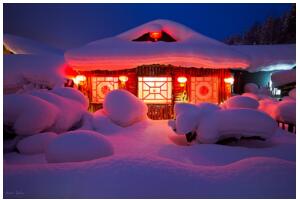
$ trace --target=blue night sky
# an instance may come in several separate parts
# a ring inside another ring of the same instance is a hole
[[[233,34],[238,34],[248,30],[254,22],[262,22],[269,16],[280,16],[289,10],[292,4],[280,4],[275,4],[4,4],[4,33],[8,33],[23,36],[43,42],[62,49],[73,48],[84,44],[91,41],[115,35],[146,22],[156,19],[168,19],[176,21],[185,25],[203,34],[221,41],[225,38]]]

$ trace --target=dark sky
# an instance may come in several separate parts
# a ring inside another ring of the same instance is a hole
[[[203,34],[221,41],[225,38],[233,34],[238,34],[248,30],[251,25],[255,22],[261,22],[269,16],[280,16],[289,10],[292,4],[202,4],[197,4],[4,4],[4,33],[8,33],[23,36],[43,42],[62,49],[73,48],[94,40],[115,35],[141,24],[156,19],[170,19],[186,25],[195,30]]]

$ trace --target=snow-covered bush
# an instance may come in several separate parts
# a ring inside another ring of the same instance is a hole
[[[14,131],[19,135],[33,135],[37,133],[41,132],[51,127],[55,123],[57,115],[58,115],[59,111],[56,106],[44,100],[37,97],[25,94],[13,94],[9,95],[4,95],[4,125],[12,126]]]
[[[266,114],[262,112],[256,110],[250,109],[229,109],[225,110],[220,110],[216,111],[205,117],[199,125],[197,131],[197,140],[201,143],[214,143],[222,139],[232,137],[239,138],[243,136],[248,137],[257,136],[266,139],[272,136],[277,128],[277,123],[270,117]]]
[[[260,101],[260,96],[256,94],[248,92],[244,93],[243,92],[242,96],[246,96],[247,97],[252,98],[258,101],[259,99]]]
[[[18,142],[17,147],[17,148],[21,154],[35,154],[44,153],[46,148],[49,143],[57,137],[57,134],[52,132],[46,132],[24,138]]]
[[[296,124],[296,101],[291,101],[291,100],[289,101],[282,101],[278,103],[276,108],[274,112],[277,120],[282,121],[288,123]]]
[[[256,93],[254,94],[258,93],[259,88],[258,88],[257,84],[253,83],[249,83],[245,84],[244,88],[244,92],[247,93]]]
[[[276,99],[272,99],[266,98],[267,99],[263,99],[259,101],[259,105],[258,109],[266,113],[274,119],[276,118],[274,113],[278,103]]]
[[[114,90],[108,93],[105,97],[103,105],[103,109],[106,115],[115,123],[123,127],[126,127],[131,125],[137,122],[142,120],[147,119],[147,113],[148,109],[146,105],[144,103],[131,93],[125,90],[119,89],[121,90]]]
[[[93,116],[92,121],[93,129],[99,132],[104,134],[106,133],[108,134],[116,132],[120,130],[121,128],[121,127],[115,124],[104,114],[102,109],[97,111],[93,114]]]
[[[234,108],[246,108],[257,109],[259,105],[258,101],[252,98],[245,96],[237,95],[239,96],[234,96],[226,100],[222,105],[222,107],[227,109]]]
[[[174,107],[174,111],[176,115],[183,113],[192,112],[196,110],[197,110],[197,106],[195,104],[187,103],[176,103]]]
[[[49,129],[50,131],[59,132],[67,131],[68,130],[77,123],[79,122],[85,110],[78,101],[76,101],[60,96],[48,91],[49,90],[33,90],[35,91],[30,91],[28,94],[38,97],[46,101],[47,101],[56,107],[59,111],[58,116],[57,114],[56,120],[53,126]]]
[[[204,102],[200,102],[202,103],[198,103],[197,106],[201,112],[206,112],[204,113],[212,112],[222,109],[217,105],[212,103]]]
[[[93,131],[85,130],[79,130],[75,131],[71,131],[60,135],[55,139],[47,146],[46,153],[46,160],[50,163],[73,162],[86,161],[108,156],[113,154],[113,147],[109,141],[105,137],[99,133]]]
[[[56,87],[50,91],[54,93],[54,94],[67,98],[78,102],[87,110],[89,105],[89,101],[87,97],[86,97],[78,90],[73,88],[67,87]]]

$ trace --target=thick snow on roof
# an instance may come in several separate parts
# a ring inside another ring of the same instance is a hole
[[[7,49],[15,54],[57,54],[62,55],[63,53],[63,51],[46,45],[30,39],[25,38],[18,36],[8,34],[4,34],[3,38],[3,42],[5,46]]]
[[[154,20],[116,36],[92,42],[80,48],[70,50],[65,53],[65,58],[69,65],[79,70],[94,70],[98,69],[107,70],[115,70],[129,68],[133,68],[140,65],[151,64],[170,64],[178,66],[205,68],[239,68],[243,69],[249,65],[247,57],[240,53],[230,46],[200,34],[183,25],[167,20]],[[155,31],[164,31],[175,39],[177,42],[141,42],[131,41],[146,33]]]
[[[296,82],[296,69],[293,69],[289,70],[284,70],[272,73],[271,78],[272,82],[274,87],[280,86],[291,83]]]
[[[250,64],[249,68],[246,69],[251,72],[262,71],[285,70],[293,68],[296,64],[296,45],[294,44],[283,44],[281,45],[243,45],[231,46],[236,50],[249,56],[250,60]]]

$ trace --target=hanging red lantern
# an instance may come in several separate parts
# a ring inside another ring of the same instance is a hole
[[[121,76],[119,76],[119,80],[123,83],[127,82],[128,81],[128,77],[123,75]]]
[[[162,32],[160,31],[158,32],[150,32],[150,37],[154,39],[155,40],[157,40],[161,38],[162,36]]]

